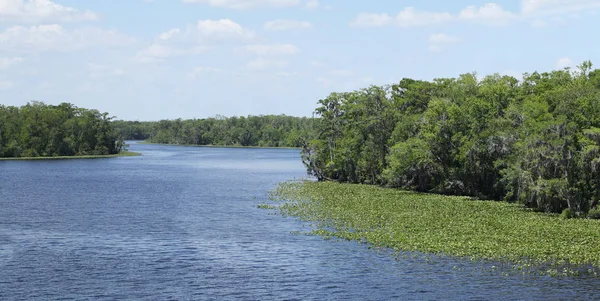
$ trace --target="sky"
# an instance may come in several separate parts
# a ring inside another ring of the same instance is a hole
[[[542,72],[576,66],[587,60],[600,64],[600,0],[515,0],[494,2],[473,0],[433,1],[369,0],[44,0],[0,0],[0,104],[20,106],[34,100],[52,104],[67,102],[80,107],[98,109],[120,119],[146,121],[166,119],[281,114],[296,116],[311,116],[319,101],[333,92],[351,91],[374,85],[394,84],[404,78],[429,80],[474,72],[481,76],[497,73],[519,77],[525,72]]]

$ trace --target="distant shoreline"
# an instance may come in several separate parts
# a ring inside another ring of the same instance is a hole
[[[8,161],[21,160],[19,161],[28,160],[58,160],[81,159],[92,159],[111,158],[122,157],[141,156],[141,153],[135,152],[125,151],[127,152],[122,152],[118,154],[110,155],[94,155],[72,156],[62,156],[46,157],[48,156],[42,157],[14,157],[0,158],[0,161]]]
[[[279,147],[257,146],[246,146],[224,145],[204,145],[182,144],[174,144],[156,143],[144,141],[137,142],[137,144],[161,145],[172,146],[176,146],[197,147],[222,148],[238,148],[259,149],[290,149],[301,150],[301,148],[297,147]]]

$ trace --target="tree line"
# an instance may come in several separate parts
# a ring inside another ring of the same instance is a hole
[[[127,139],[138,140],[146,140],[153,143],[189,145],[247,146],[272,147],[302,147],[315,132],[315,122],[312,118],[304,117],[295,117],[283,115],[263,115],[259,116],[224,117],[220,116],[210,118],[181,120],[182,119],[147,122],[116,120],[112,122],[117,131]]]
[[[596,207],[600,198],[600,69],[592,70],[592,62],[586,61],[576,68],[539,73],[525,73],[522,78],[496,74],[480,78],[474,73],[463,74],[456,78],[440,78],[428,81],[405,78],[396,84],[370,87],[351,92],[333,93],[318,102],[316,118],[269,115],[243,117],[164,120],[149,122],[115,120],[106,113],[77,107],[66,102],[56,106],[33,101],[22,107],[0,106],[0,157],[24,157],[116,154],[124,147],[123,139],[146,140],[154,143],[200,145],[283,147],[302,147],[302,159],[309,174],[323,180],[380,185],[424,192],[470,196],[521,203],[544,212],[563,212],[566,208],[570,214],[581,215]]]
[[[525,73],[520,80],[515,77],[497,74],[478,78],[475,73],[463,74],[456,78],[440,78],[429,81],[404,78],[399,83],[386,86],[373,86],[352,92],[334,93],[319,101],[315,112],[319,117],[315,137],[303,148],[302,159],[309,173],[322,180],[381,185],[424,192],[459,195],[521,203],[541,211],[550,212],[567,212],[572,215],[582,215],[598,205],[600,197],[600,69],[592,70],[592,62],[586,61],[576,68],[539,73]]]
[[[118,154],[124,147],[123,141],[114,130],[111,123],[112,118],[106,113],[102,113],[94,109],[79,108],[69,103],[62,103],[58,105],[48,105],[42,102],[33,101],[21,107],[0,105],[0,157],[22,157],[96,155],[103,155]]]

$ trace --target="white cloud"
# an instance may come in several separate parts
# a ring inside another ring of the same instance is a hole
[[[194,26],[190,26],[185,30],[178,28],[174,28],[159,34],[153,43],[140,51],[134,56],[133,61],[140,63],[147,63],[160,62],[167,58],[175,56],[201,54],[221,44],[232,42],[234,43],[252,40],[255,36],[254,32],[244,28],[240,25],[229,19],[221,19],[219,20],[199,20]]]
[[[313,27],[313,26],[310,22],[306,21],[287,20],[283,19],[276,20],[270,21],[264,23],[264,29],[275,31],[279,31],[295,29],[309,29]]]
[[[305,3],[305,7],[309,9],[316,9],[320,7],[321,5],[319,1],[317,0],[309,0]]]
[[[247,63],[246,66],[247,68],[257,70],[261,70],[273,68],[283,68],[289,66],[289,62],[282,60],[275,60],[263,58],[257,58]]]
[[[494,25],[503,25],[512,20],[518,17],[515,13],[505,10],[499,5],[494,3],[487,3],[480,7],[470,6],[462,10],[458,15],[458,20],[466,20],[489,24]]]
[[[450,21],[454,18],[450,13],[444,12],[436,12],[418,11],[412,7],[408,7],[403,10],[396,16],[395,21],[396,25],[403,27],[421,26],[425,25],[438,24]]]
[[[312,10],[320,9],[324,9],[329,10],[334,8],[331,5],[327,4],[323,4],[318,0],[306,0],[306,1],[303,6],[307,9]]]
[[[454,22],[473,22],[481,24],[494,25],[504,25],[508,24],[512,21],[531,21],[532,26],[537,27],[541,27],[547,23],[539,18],[543,16],[569,15],[580,11],[600,8],[600,0],[522,0],[521,10],[517,12],[506,10],[498,3],[488,3],[481,6],[469,6],[455,14],[448,12],[442,12],[420,11],[412,7],[407,7],[400,11],[397,15],[393,16],[386,13],[359,13],[356,18],[350,22],[350,26],[357,27],[372,27],[385,26],[412,27],[433,25]]]
[[[385,13],[381,14],[365,13],[359,14],[350,24],[351,26],[358,27],[369,27],[395,25],[401,27],[410,27],[423,26],[443,23],[451,21],[456,18],[449,13],[445,12],[439,13],[435,12],[419,11],[412,7],[406,7],[395,16],[393,17]]]
[[[440,44],[446,44],[455,43],[459,41],[460,41],[460,39],[456,37],[445,34],[434,34],[430,35],[429,40],[431,43]]]
[[[294,45],[290,44],[256,44],[254,45],[247,45],[241,48],[246,52],[262,56],[267,55],[291,55],[299,53],[300,49]]]
[[[177,46],[166,45],[158,43],[155,43],[139,51],[133,58],[134,62],[141,63],[150,63],[161,62],[170,57],[178,56],[199,54],[203,53],[207,51],[212,48],[199,45],[195,46],[178,48]]]
[[[221,7],[233,9],[244,9],[260,7],[286,7],[299,5],[301,3],[300,0],[183,0],[184,3],[196,3],[205,4],[216,7]]]
[[[360,13],[352,22],[351,20],[350,26],[357,27],[375,27],[391,25],[394,23],[394,19],[389,15],[385,13],[381,14],[369,13]]]
[[[231,9],[240,9],[267,8],[279,8],[299,6],[310,10],[322,8],[331,9],[330,5],[322,5],[319,0],[183,0],[184,3],[196,3],[203,4],[215,7],[219,7]]]
[[[163,40],[169,40],[180,34],[181,34],[181,30],[179,28],[175,28],[166,32],[159,34],[158,39]]]
[[[210,38],[222,40],[223,39],[249,39],[254,37],[254,33],[229,19],[221,19],[219,20],[199,20],[197,23],[197,30],[201,37],[202,38]]]
[[[595,9],[600,8],[600,1],[596,0],[522,0],[522,12],[524,15],[533,14],[560,14],[573,12],[591,9]]]
[[[444,50],[446,46],[452,44],[457,43],[461,40],[457,37],[441,33],[438,34],[434,34],[430,35],[429,40],[429,50],[433,52],[440,52]]]
[[[455,15],[448,12],[438,12],[420,11],[412,7],[406,7],[395,16],[393,17],[385,13],[381,14],[365,13],[359,14],[349,25],[356,27],[370,27],[394,25],[400,27],[413,27],[433,25],[459,21],[468,21],[489,24],[504,24],[517,16],[514,13],[504,10],[499,4],[489,3],[480,7],[472,6],[468,6]]]
[[[0,70],[5,69],[6,69],[12,66],[20,63],[23,62],[24,59],[20,57],[9,57],[11,58],[6,57],[2,57],[1,59],[0,57]]]
[[[165,58],[172,56],[174,51],[171,47],[165,45],[157,44],[153,44],[141,50],[135,55],[134,60],[135,62],[146,63],[161,61]]]
[[[552,4],[552,2],[563,2],[561,1],[555,1],[541,0],[543,1],[537,0],[523,0],[521,5],[523,13],[531,13],[539,10],[539,9]]]
[[[94,13],[90,11],[81,11],[74,8],[61,5],[48,0],[0,0],[0,21],[7,22],[24,22],[28,23],[45,22],[67,22],[78,21],[95,20],[99,17]]]
[[[582,13],[587,13],[587,15],[595,15],[598,9],[600,9],[600,0],[523,0],[521,17],[526,20],[531,20],[530,25],[535,28],[541,28],[549,26],[550,24],[561,25],[568,25],[571,21],[583,18]]]
[[[560,58],[556,63],[556,68],[561,69],[563,69],[567,67],[572,67],[573,65],[573,63],[571,59],[567,57],[563,58]]]
[[[49,51],[60,52],[71,52],[89,48],[100,47],[109,47],[129,45],[135,41],[133,39],[115,31],[101,29],[92,27],[70,30],[56,24],[26,27],[20,26],[9,27],[0,33],[0,50],[5,51],[28,52],[45,52]]]

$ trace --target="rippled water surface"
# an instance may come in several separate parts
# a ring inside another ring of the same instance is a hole
[[[140,157],[86,160],[28,161],[0,162],[0,300],[249,300],[600,300],[600,281],[595,279],[509,276],[481,271],[474,262],[447,259],[429,263],[421,259],[394,259],[357,243],[324,240],[315,236],[294,235],[289,232],[303,229],[300,221],[275,215],[273,211],[258,209],[257,205],[265,202],[267,190],[274,188],[277,182],[305,176],[297,150],[201,148],[132,144],[130,149],[145,154]]]

